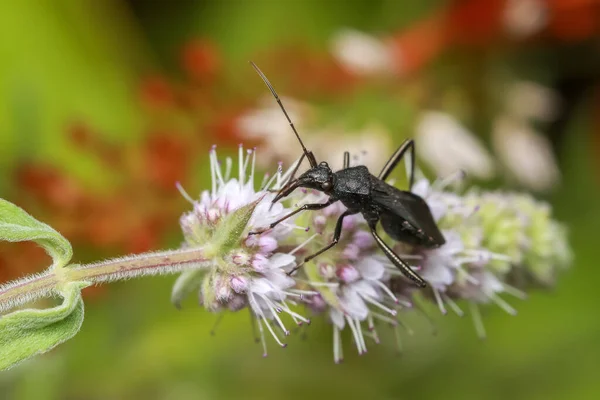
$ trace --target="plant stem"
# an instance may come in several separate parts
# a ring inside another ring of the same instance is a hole
[[[0,312],[13,308],[33,300],[50,295],[59,282],[56,276],[48,270],[40,274],[32,275],[16,281],[9,282],[0,286]]]
[[[176,273],[184,270],[197,269],[208,266],[211,262],[205,255],[204,249],[200,248],[188,249],[148,253],[123,257],[85,265],[74,265],[54,270],[48,270],[43,273],[26,277],[22,279],[10,282],[0,286],[0,312],[13,308],[38,298],[49,296],[59,291],[62,284],[74,281],[84,281],[92,283],[108,282],[142,276]]]

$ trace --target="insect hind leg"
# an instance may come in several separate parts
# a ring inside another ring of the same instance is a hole
[[[377,234],[375,225],[370,225],[371,232],[376,242],[380,248],[386,256],[404,275],[418,286],[422,288],[426,287],[427,285],[424,279],[411,269],[411,267],[396,254],[385,242],[381,237]]]
[[[415,155],[415,147],[413,139],[406,139],[403,143],[394,153],[386,163],[378,177],[381,180],[386,181],[389,176],[408,151],[408,158],[406,161],[407,172],[409,184],[409,190],[411,190],[414,183]]]

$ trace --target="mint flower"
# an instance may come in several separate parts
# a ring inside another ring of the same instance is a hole
[[[290,211],[281,204],[271,204],[274,194],[262,189],[256,191],[254,179],[256,155],[254,150],[245,151],[240,145],[238,161],[237,176],[232,178],[232,159],[226,158],[224,171],[214,148],[210,153],[211,189],[203,192],[197,202],[184,192],[184,196],[193,204],[193,210],[183,215],[180,221],[185,240],[184,247],[204,247],[212,257],[212,267],[207,271],[187,271],[180,276],[174,285],[172,298],[176,305],[189,293],[197,291],[201,304],[210,311],[217,312],[228,309],[234,312],[248,307],[256,319],[265,356],[266,350],[264,333],[266,329],[280,346],[285,347],[274,328],[279,328],[286,336],[290,333],[279,314],[286,313],[298,324],[310,321],[291,309],[290,303],[302,297],[303,292],[295,289],[296,282],[286,274],[296,265],[296,258],[289,253],[278,251],[281,243],[296,226],[288,221],[259,236],[250,236],[246,234],[274,221]],[[249,205],[253,207],[240,213],[241,226],[226,237],[227,245],[214,246],[213,241],[231,223],[228,218]],[[289,173],[284,175],[281,166],[272,178],[265,176],[264,187],[279,187]]]
[[[256,322],[266,356],[265,331],[281,346],[286,347],[280,336],[289,334],[287,317],[297,324],[310,322],[301,308],[326,317],[333,327],[333,354],[335,363],[343,361],[342,330],[349,329],[354,346],[359,354],[367,353],[367,342],[379,343],[378,326],[382,323],[393,326],[399,341],[400,314],[413,307],[414,297],[418,295],[436,305],[444,315],[449,309],[462,316],[465,304],[473,317],[478,334],[483,337],[485,333],[479,312],[480,305],[492,302],[513,316],[517,312],[504,297],[509,294],[523,299],[529,287],[551,284],[560,270],[571,262],[564,227],[552,220],[549,206],[526,195],[472,190],[462,194],[448,189],[455,183],[464,179],[461,171],[432,183],[423,178],[416,182],[412,190],[426,201],[446,240],[444,246],[428,250],[396,241],[394,250],[427,280],[428,288],[421,290],[412,285],[378,249],[361,214],[351,215],[344,219],[341,239],[336,246],[292,273],[305,257],[314,253],[330,242],[337,219],[346,210],[340,201],[320,211],[305,212],[268,230],[263,229],[302,204],[326,202],[327,195],[313,190],[298,190],[282,203],[271,204],[275,191],[287,182],[293,168],[284,173],[280,163],[276,175],[264,177],[260,190],[255,187],[255,152],[240,147],[236,177],[232,175],[233,165],[231,158],[219,163],[215,149],[210,154],[211,187],[196,200],[183,193],[193,205],[192,210],[181,217],[186,248],[202,248],[211,265],[208,269],[188,271],[181,274],[173,289],[173,301],[177,305],[189,294],[196,292],[201,304],[211,312],[249,310]],[[247,235],[259,230],[261,235]]]

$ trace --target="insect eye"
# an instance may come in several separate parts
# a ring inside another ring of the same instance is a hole
[[[321,186],[322,190],[329,191],[332,187],[332,183],[328,181],[321,184]]]

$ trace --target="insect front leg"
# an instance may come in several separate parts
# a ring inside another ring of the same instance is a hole
[[[332,241],[326,246],[321,249],[315,253],[311,255],[306,257],[303,261],[291,270],[287,275],[291,275],[305,263],[313,259],[324,252],[328,250],[334,246],[338,243],[341,236],[344,217],[358,213],[347,210],[338,218],[335,229]]]
[[[293,216],[298,213],[305,210],[319,210],[325,208],[333,203],[338,200],[330,199],[325,203],[319,204],[321,203],[306,204],[300,207],[281,218],[272,223],[266,228],[255,231],[249,232],[248,235],[260,234],[273,228],[282,222]]]
[[[383,240],[377,233],[375,224],[370,224],[371,232],[377,244],[387,257],[406,277],[412,281],[418,286],[422,288],[427,286],[425,280],[412,270],[410,266],[399,257]]]
[[[378,177],[381,180],[386,181],[386,180],[397,165],[400,160],[402,160],[406,152],[409,151],[407,163],[407,172],[409,184],[409,191],[411,190],[414,183],[415,155],[414,142],[412,139],[407,139],[396,151],[385,164]]]

